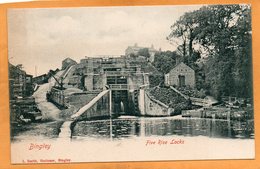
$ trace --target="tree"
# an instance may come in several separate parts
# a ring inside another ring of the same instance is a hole
[[[167,38],[170,42],[171,43],[177,44],[177,51],[183,58],[184,62],[190,66],[194,61],[195,57],[197,61],[197,59],[200,59],[196,57],[200,56],[199,52],[194,50],[194,47],[193,47],[197,32],[196,32],[199,27],[199,23],[198,25],[197,20],[199,18],[196,11],[194,12],[185,13],[183,16],[181,16],[179,20],[174,23],[171,27],[172,32],[170,34]]]
[[[194,63],[203,55],[208,57],[204,67],[205,73],[205,83],[211,94],[218,98],[224,95],[243,97],[252,97],[252,74],[251,33],[251,9],[249,5],[211,5],[209,6],[205,6],[195,11],[187,13],[180,17],[180,19],[173,24],[171,28],[172,30],[170,34],[167,38],[170,42],[174,41],[179,42],[178,49],[181,52],[185,62],[190,66],[195,66]]]
[[[137,55],[133,53],[132,54],[131,52],[130,57],[135,59],[139,56]]]
[[[159,52],[155,53],[155,57],[153,65],[157,68],[157,70],[165,74],[170,72],[169,71],[176,65],[176,57],[178,57],[178,54],[176,52],[166,51],[164,52]]]
[[[150,56],[149,49],[147,48],[143,48],[139,50],[138,53],[139,56],[143,56],[147,58],[151,57]]]
[[[211,87],[211,92],[215,93],[215,97],[219,98],[223,95],[229,96],[246,97],[252,97],[252,78],[251,41],[251,10],[249,6],[243,5],[224,5],[226,6],[217,5],[209,8],[210,12],[209,18],[211,18],[208,22],[205,20],[200,22],[202,26],[206,26],[201,31],[199,35],[200,39],[198,40],[203,43],[204,46],[211,46],[211,51],[209,61],[213,62],[213,67],[206,66],[206,81]],[[214,72],[215,76],[212,76],[212,72]],[[209,27],[207,23],[211,23]]]
[[[24,68],[22,64],[18,64],[17,66],[16,64],[16,68],[17,68],[21,70]]]

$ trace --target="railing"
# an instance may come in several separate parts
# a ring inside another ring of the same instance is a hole
[[[245,98],[247,97],[243,98],[236,97],[226,96],[222,96],[221,99],[223,101],[231,103],[234,102],[238,101],[239,102],[243,102],[245,100],[249,102],[252,102],[252,98]]]
[[[202,106],[209,104],[209,101],[208,101],[204,99],[192,97],[190,97],[182,93],[178,90],[172,86],[170,86],[171,89],[178,93],[186,99],[190,99],[192,102],[192,104]]]
[[[125,84],[113,84],[109,85],[110,89],[113,90],[128,90],[129,89],[129,85]]]
[[[102,63],[102,66],[100,63],[99,67],[100,65],[103,69],[110,68],[119,68],[124,66],[125,64],[126,63],[117,62],[115,63],[110,63],[112,64],[106,63]]]
[[[123,75],[127,76],[128,75],[138,74],[142,74],[145,72],[139,71],[106,71],[105,73],[108,75]]]
[[[138,89],[139,87],[139,85],[135,85],[121,84],[110,84],[109,87],[111,90],[123,90]]]
[[[190,97],[191,100],[193,104],[197,104],[204,105],[210,104],[209,103],[207,100],[199,98]]]

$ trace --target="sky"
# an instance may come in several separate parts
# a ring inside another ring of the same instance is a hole
[[[165,38],[171,33],[170,26],[182,15],[186,12],[192,11],[200,8],[201,6],[194,5],[190,6],[146,6],[124,7],[98,7],[64,8],[57,8],[17,9],[8,9],[8,55],[10,63],[15,65],[22,64],[24,70],[29,74],[34,75],[40,75],[46,73],[51,69],[61,68],[61,63],[65,58],[70,57],[78,62],[86,56],[91,57],[96,57],[100,55],[124,55],[125,49],[129,46],[133,46],[136,42],[138,46],[149,47],[153,45],[155,49],[161,48],[162,51],[169,50],[173,51],[177,47],[170,44]]]

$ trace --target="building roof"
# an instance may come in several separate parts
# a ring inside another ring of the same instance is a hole
[[[195,71],[193,69],[184,63],[182,62],[180,62],[180,63],[174,66],[167,74],[174,70],[175,69],[176,69],[180,66],[184,66],[193,71]]]
[[[25,71],[21,69],[22,68],[18,66],[20,65],[16,65],[16,66],[10,63],[9,64],[9,78],[15,76],[13,75],[18,74],[26,76],[26,72]]]
[[[76,61],[68,57],[67,58],[62,61],[62,62],[66,62],[68,60],[75,62],[76,62]]]
[[[33,79],[40,78],[46,76],[47,76],[47,74],[44,74],[40,75],[33,77]]]

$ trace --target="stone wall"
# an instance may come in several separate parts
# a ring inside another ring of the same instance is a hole
[[[84,86],[87,91],[89,91],[93,90],[93,75],[86,75],[85,77]]]
[[[106,83],[106,79],[105,81],[106,78],[104,74],[99,74],[101,75],[94,75],[93,78],[93,90],[103,90],[104,87]]]
[[[137,87],[135,86],[139,86],[144,85],[144,78],[142,74],[137,74],[139,75],[133,75],[128,77],[127,82],[128,80],[128,85],[130,85],[130,90],[133,90]]]
[[[140,89],[139,102],[139,107],[141,115],[152,116],[170,116],[171,112],[175,111],[173,110],[175,109],[170,108],[166,105],[159,101],[150,97],[148,93],[146,93],[144,89]]]
[[[145,115],[145,89],[144,88],[140,88],[139,93],[138,99],[138,103],[140,114]]]
[[[80,116],[79,120],[92,119],[97,119],[106,117],[110,117],[109,106],[109,93],[108,93],[101,98],[90,108]]]
[[[81,108],[82,107],[92,100],[93,98],[97,96],[97,93],[81,93],[77,94],[74,94],[67,97],[66,96],[65,103],[68,105],[73,106],[77,109]]]
[[[47,94],[47,100],[52,102],[53,103],[57,106],[59,107],[63,107],[66,106],[65,103],[65,98],[62,90],[56,89],[57,88],[52,88],[50,92],[50,93]]]

